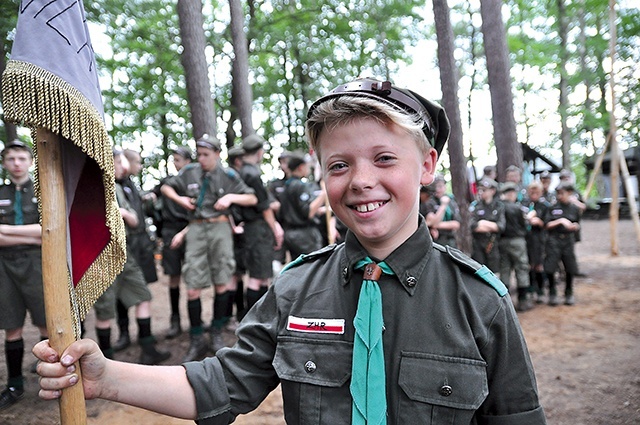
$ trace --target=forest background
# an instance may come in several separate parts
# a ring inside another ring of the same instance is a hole
[[[362,75],[388,79],[444,104],[453,122],[448,154],[439,165],[451,179],[454,192],[466,183],[468,165],[498,164],[499,178],[508,165],[521,163],[520,143],[525,143],[574,170],[580,188],[586,183],[584,159],[602,149],[611,125],[610,112],[612,108],[611,75],[615,75],[615,111],[618,143],[623,148],[638,146],[640,125],[640,10],[634,1],[576,0],[454,0],[448,1],[388,0],[341,1],[331,0],[205,0],[96,0],[84,2],[101,78],[107,127],[114,144],[141,150],[145,165],[139,177],[142,187],[150,188],[171,171],[170,155],[173,148],[184,145],[194,148],[193,138],[206,133],[216,135],[228,148],[240,142],[241,137],[256,132],[269,141],[263,169],[268,177],[277,175],[277,156],[284,150],[304,149],[304,119],[309,103],[338,84]],[[9,58],[20,2],[16,0],[0,0],[0,72]],[[28,139],[28,133],[0,119],[0,138],[4,143],[17,137]]]

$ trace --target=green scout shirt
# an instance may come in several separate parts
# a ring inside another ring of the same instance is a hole
[[[384,260],[397,275],[380,277],[385,327],[384,344],[388,407],[388,424],[545,424],[544,412],[539,403],[534,372],[516,314],[503,284],[496,279],[490,284],[473,275],[480,266],[456,250],[433,245],[424,221],[422,217],[416,233]],[[188,378],[195,391],[199,424],[228,424],[238,415],[255,409],[278,384],[282,385],[286,421],[290,424],[351,424],[350,374],[354,334],[353,322],[362,279],[362,271],[354,270],[354,263],[368,255],[352,233],[348,233],[344,244],[328,247],[309,255],[303,263],[286,269],[241,323],[237,333],[239,340],[235,347],[219,351],[216,357],[185,364]]]
[[[23,225],[39,223],[39,217],[38,202],[34,192],[33,181],[30,179],[21,186],[21,200],[23,216]],[[13,182],[9,181],[8,183],[0,185],[0,224],[15,225],[15,214],[14,205],[15,195],[17,188]],[[1,247],[0,250],[13,251],[15,247]]]
[[[208,178],[209,182],[201,206],[190,212],[190,220],[211,218],[230,214],[230,210],[215,210],[214,205],[218,199],[229,193],[242,194],[254,194],[253,189],[249,188],[240,177],[233,169],[225,169],[219,162],[214,170],[204,173],[199,163],[182,169],[179,174],[167,180],[167,184],[175,189],[177,193],[193,198],[195,205],[199,196],[204,178]]]

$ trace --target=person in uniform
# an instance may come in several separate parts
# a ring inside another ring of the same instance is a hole
[[[472,258],[482,264],[486,264],[492,271],[498,272],[500,264],[499,238],[506,225],[504,211],[504,206],[496,195],[498,186],[496,181],[488,179],[484,179],[479,182],[478,187],[479,199],[470,204],[471,220],[470,228],[472,232]]]
[[[120,183],[116,183],[116,197],[127,233],[127,257],[122,271],[116,278],[114,282],[98,299],[94,305],[94,309],[96,313],[96,333],[101,350],[107,358],[113,358],[114,350],[111,344],[111,321],[116,317],[116,306],[119,302],[126,310],[135,306],[135,313],[138,330],[138,339],[141,349],[139,363],[150,365],[158,364],[166,360],[171,356],[170,352],[157,350],[156,345],[156,340],[151,331],[151,302],[152,296],[144,277],[143,273],[129,247],[129,230],[136,227],[140,219],[136,211],[129,203],[124,189]],[[114,164],[116,180],[120,180],[128,173],[128,162],[122,151],[114,148]]]
[[[546,256],[544,262],[544,268],[549,284],[549,305],[555,306],[559,304],[557,294],[556,281],[554,275],[561,260],[565,271],[565,305],[575,305],[575,298],[573,292],[573,280],[578,271],[578,267],[575,252],[575,236],[580,228],[580,218],[581,212],[579,208],[572,200],[574,193],[573,183],[560,183],[556,188],[556,203],[550,206],[545,217],[545,227],[548,233],[546,248]]]
[[[168,180],[161,188],[162,194],[185,208],[189,211],[189,225],[173,239],[172,246],[178,246],[186,240],[186,251],[182,274],[188,289],[188,298],[187,307],[190,323],[190,346],[183,361],[191,361],[203,357],[207,351],[207,343],[204,337],[204,329],[201,315],[202,311],[200,296],[202,290],[214,284],[215,294],[213,305],[213,317],[211,325],[211,349],[214,353],[225,345],[222,334],[223,325],[229,320],[227,316],[234,299],[229,291],[235,266],[232,230],[229,217],[231,205],[247,206],[256,205],[257,199],[253,190],[247,186],[234,170],[223,167],[220,159],[221,145],[218,140],[206,134],[196,141],[198,164],[181,170],[179,174]]]
[[[529,211],[527,207],[523,207],[517,200],[519,193],[519,186],[513,182],[504,182],[501,187],[501,199],[504,206],[505,226],[499,238],[500,260],[500,277],[507,287],[511,287],[511,272],[515,271],[518,303],[516,307],[517,311],[524,312],[534,307],[530,295],[529,265],[527,252],[526,235],[528,225],[526,215]]]
[[[7,370],[7,385],[0,395],[0,411],[16,403],[24,394],[24,378],[22,374],[24,351],[23,328],[27,311],[29,311],[32,322],[39,329],[41,340],[48,337],[46,325],[42,276],[41,230],[37,200],[34,193],[34,187],[29,172],[33,162],[32,150],[20,140],[14,140],[6,145],[0,154],[2,165],[8,174],[8,181],[0,186],[0,326],[5,332],[4,352]]]
[[[279,384],[282,388],[285,421],[291,424],[429,424],[442,423],[545,424],[545,417],[537,395],[535,376],[518,320],[505,286],[487,269],[454,248],[433,244],[425,223],[418,210],[419,185],[432,182],[438,157],[448,137],[449,125],[443,109],[413,92],[395,87],[389,83],[364,78],[342,85],[310,106],[307,123],[308,141],[319,156],[331,208],[349,229],[344,244],[332,245],[290,263],[239,325],[237,346],[219,351],[215,357],[174,367],[150,368],[105,361],[90,340],[75,342],[60,356],[44,341],[33,350],[44,362],[39,365],[43,398],[59,398],[60,389],[74,384],[79,378],[67,367],[80,358],[87,397],[107,397],[175,416],[195,419],[201,424],[226,424],[254,408]],[[111,387],[118,386],[117,396]]]
[[[542,186],[542,200],[546,202],[546,203],[550,205],[556,202],[555,194],[551,188],[551,173],[547,170],[545,170],[540,173],[540,182]]]
[[[128,167],[126,173],[117,179],[117,183],[121,186],[128,203],[135,212],[138,218],[136,225],[132,227],[125,223],[128,232],[128,239],[127,243],[136,262],[142,271],[147,284],[158,281],[154,256],[155,245],[147,232],[143,200],[139,190],[132,177],[138,175],[142,169],[142,160],[139,153],[130,149],[124,149],[122,152],[127,161]],[[112,349],[117,352],[125,349],[131,345],[131,339],[129,333],[129,321],[128,312],[121,300],[118,298],[116,303],[117,311],[117,322],[119,330],[119,337]]]
[[[266,292],[273,276],[274,249],[279,249],[283,242],[284,232],[271,207],[271,199],[266,187],[261,178],[262,174],[259,168],[264,154],[264,139],[255,133],[243,139],[242,148],[245,152],[243,159],[243,164],[240,170],[240,176],[247,185],[254,190],[258,200],[257,205],[243,208],[242,213],[244,220],[244,244],[243,255],[249,278],[247,282],[247,308],[251,308]]]
[[[453,197],[446,193],[446,184],[443,176],[436,176],[435,180],[433,184],[434,188],[433,195],[427,203],[427,209],[426,222],[434,237],[434,242],[444,245],[448,245],[453,247],[457,247],[456,238],[456,232],[460,227],[460,222],[461,218],[458,206]]]
[[[323,246],[323,238],[318,226],[315,222],[317,216],[325,205],[325,194],[323,190],[316,191],[314,184],[301,180],[309,175],[309,164],[305,155],[291,154],[288,161],[288,167],[290,171],[290,177],[285,184],[285,190],[281,198],[280,213],[281,224],[284,231],[284,246],[290,254],[292,260],[297,258],[301,255],[315,251]]]
[[[271,207],[275,214],[277,220],[281,222],[280,212],[281,202],[285,189],[285,185],[290,176],[290,172],[288,168],[288,161],[291,155],[291,152],[284,150],[278,157],[279,166],[283,174],[282,178],[273,179],[266,185],[271,198]],[[283,243],[279,248],[274,250],[274,257],[273,268],[276,273],[280,271],[285,263],[286,263],[287,253]]]
[[[515,184],[517,188],[516,189],[517,196],[516,197],[516,202],[521,203],[526,197],[527,189],[523,186],[522,169],[515,165],[510,165],[505,171],[505,182],[510,182]]]
[[[243,207],[232,205],[230,216],[232,227],[235,264],[235,269],[229,289],[232,292],[236,309],[236,321],[231,320],[225,325],[225,329],[234,332],[237,327],[237,323],[242,319],[247,309],[244,291],[245,291],[244,280],[247,270],[245,263],[244,252],[245,243],[244,226]],[[227,156],[227,163],[230,168],[239,173],[243,163],[243,158],[246,153],[241,146],[235,146],[228,149]],[[233,305],[230,305],[230,309],[226,316],[233,317]]]
[[[188,225],[188,210],[161,194],[160,188],[166,181],[168,177],[161,181],[154,191],[157,198],[161,199],[162,230],[161,235],[163,243],[162,254],[162,265],[164,272],[169,278],[169,295],[171,312],[169,329],[165,335],[167,339],[172,339],[180,335],[182,331],[180,316],[180,294],[181,268],[184,260],[185,250],[184,243],[177,247],[171,246],[174,237]],[[172,151],[173,164],[178,173],[185,167],[192,166],[193,152],[186,146],[180,146]]]
[[[527,197],[522,204],[528,209],[527,216],[528,224],[526,239],[527,249],[530,271],[530,277],[531,289],[536,295],[536,303],[543,303],[545,283],[544,265],[543,264],[546,239],[546,233],[544,219],[549,206],[543,196],[543,186],[539,181],[534,181],[528,186]]]

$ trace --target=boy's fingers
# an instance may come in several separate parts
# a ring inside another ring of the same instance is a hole
[[[48,396],[53,396],[53,392],[67,388],[77,383],[78,381],[78,377],[75,373],[61,377],[41,377],[39,381],[40,387],[44,392],[52,392]]]
[[[62,377],[66,375],[70,375],[75,372],[75,365],[65,366],[60,363],[48,363],[42,361],[38,363],[37,370],[38,375],[43,378],[58,378]]]
[[[69,366],[85,355],[91,354],[94,347],[97,348],[97,346],[92,340],[86,339],[82,339],[84,340],[75,341],[65,350],[60,358],[61,363],[65,366]]]
[[[40,361],[52,363],[58,361],[58,355],[56,351],[49,345],[49,340],[43,340],[38,343],[33,347],[32,352]]]
[[[48,390],[45,390],[41,389],[38,394],[40,398],[44,399],[45,400],[53,400],[58,399],[61,395],[61,391],[57,390],[52,391]]]

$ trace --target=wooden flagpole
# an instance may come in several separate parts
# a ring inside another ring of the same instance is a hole
[[[47,328],[51,346],[61,354],[75,339],[71,308],[67,256],[67,230],[66,201],[62,168],[61,138],[47,129],[39,128],[36,132],[38,165],[38,177],[41,199],[42,243],[42,268]],[[80,365],[76,363],[76,372],[80,380],[73,387],[63,390],[59,405],[62,425],[86,425],[86,408],[82,383]]]

